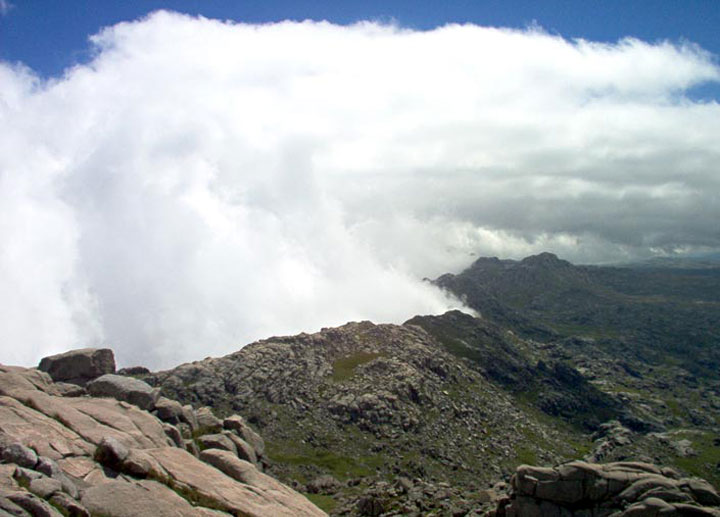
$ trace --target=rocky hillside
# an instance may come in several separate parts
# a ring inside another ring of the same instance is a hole
[[[335,514],[363,514],[361,510],[368,493],[376,494],[384,510],[403,514],[432,511],[485,511],[493,499],[487,492],[522,462],[552,464],[588,453],[591,444],[584,433],[613,418],[624,418],[626,409],[621,401],[598,390],[569,365],[549,358],[540,363],[524,354],[517,338],[491,323],[454,311],[443,316],[415,318],[403,325],[375,325],[368,322],[354,323],[308,335],[272,338],[252,344],[229,356],[186,364],[172,370],[144,377],[173,398],[197,405],[210,405],[227,413],[240,412],[259,428],[267,441],[270,471],[303,491],[332,497],[314,498]],[[401,479],[406,491],[419,487],[411,503],[396,490]]]
[[[269,339],[249,345],[230,356],[191,363],[151,376],[148,381],[162,387],[164,392],[185,402],[241,412],[260,429],[266,440],[271,471],[304,491],[334,495],[342,508],[333,508],[334,501],[323,501],[337,512],[352,512],[375,482],[393,483],[402,478],[430,484],[417,494],[417,510],[425,510],[440,503],[446,510],[454,504],[470,507],[477,502],[478,489],[503,477],[520,461],[552,462],[577,453],[570,434],[545,426],[540,418],[518,407],[510,395],[443,348],[427,332],[415,325],[376,325],[364,321],[322,331],[316,334]],[[332,476],[326,486],[317,487],[322,476]],[[434,497],[439,486],[444,497]]]
[[[194,409],[163,397],[144,382],[116,374],[112,351],[87,349],[44,359],[37,370],[0,365],[0,516],[95,516],[99,517],[174,516],[318,516],[326,515],[303,496],[262,472],[264,442],[237,414],[219,421],[208,408]]]
[[[454,311],[439,316],[416,316],[400,326],[356,322],[310,334],[268,338],[222,358],[208,358],[154,374],[141,366],[117,372],[110,350],[84,350],[44,359],[37,370],[0,366],[0,515],[325,515],[369,516],[706,515],[720,516],[715,486],[720,485],[720,387],[716,365],[720,273],[712,265],[679,270],[672,267],[610,268],[577,267],[548,253],[518,261],[480,259],[463,274],[443,276],[435,282],[465,299],[480,317]]]
[[[709,304],[704,317],[713,314],[712,294],[704,293],[692,275],[711,275],[708,268],[666,276],[645,267],[637,279],[629,270],[577,267],[548,253],[517,262],[481,258],[465,274],[443,276],[437,282],[462,297],[481,314],[479,318],[455,311],[439,316],[418,316],[401,325],[376,325],[369,322],[354,323],[308,335],[270,338],[250,345],[229,356],[194,362],[168,371],[140,376],[170,397],[195,406],[211,406],[221,414],[241,413],[265,436],[267,470],[334,515],[478,515],[491,510],[518,465],[526,463],[548,466],[580,458],[593,462],[639,460],[673,467],[682,475],[697,475],[719,483],[720,446],[720,383],[702,373],[704,360],[716,352],[682,356],[659,353],[666,340],[652,348],[643,309],[658,317],[676,302]],[[713,336],[702,326],[696,348]],[[619,328],[628,318],[637,320],[631,326]],[[608,323],[607,332],[597,330]]]
[[[694,375],[715,378],[720,361],[720,264],[707,264],[701,268],[680,263],[676,267],[641,264],[636,267],[575,266],[548,252],[518,261],[493,258],[480,258],[462,273],[442,275],[435,283],[463,299],[485,317],[526,336],[546,340],[575,336],[591,337],[600,346],[617,357],[621,355],[662,366],[674,361]]]
[[[696,262],[646,263],[621,267],[575,266],[548,253],[516,261],[482,257],[461,274],[441,276],[436,282],[461,297],[486,318],[516,336],[521,355],[531,362],[559,361],[579,372],[585,381],[623,404],[617,425],[609,423],[597,430],[594,437],[606,443],[594,451],[595,459],[620,460],[642,456],[655,462],[671,464],[720,484],[718,425],[720,421],[720,382],[717,377],[720,349],[720,271],[717,262],[703,262],[700,268]],[[617,439],[600,436],[624,426],[627,432],[612,432]],[[440,332],[451,335],[457,331],[446,326]]]

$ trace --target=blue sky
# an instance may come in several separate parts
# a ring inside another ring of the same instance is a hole
[[[559,34],[566,38],[584,38],[590,40],[612,42],[628,35],[650,42],[667,39],[674,42],[688,40],[719,56],[720,50],[720,3],[716,0],[543,0],[452,0],[445,2],[428,1],[386,1],[370,0],[359,2],[292,0],[232,1],[182,0],[169,1],[143,0],[104,1],[96,0],[0,0],[5,5],[4,16],[0,17],[0,58],[10,62],[21,61],[43,76],[58,75],[64,68],[87,59],[87,37],[105,26],[136,19],[156,9],[167,9],[214,18],[250,22],[314,19],[346,24],[361,20],[394,20],[401,26],[418,29],[430,29],[449,23],[472,23],[480,25],[523,28],[536,22],[549,32]]]

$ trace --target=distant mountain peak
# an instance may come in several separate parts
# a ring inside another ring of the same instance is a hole
[[[573,266],[570,262],[561,259],[555,254],[548,252],[542,252],[542,253],[524,258],[520,262],[520,264],[536,266],[551,267],[564,267]]]

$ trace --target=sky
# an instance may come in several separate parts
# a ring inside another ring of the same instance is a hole
[[[440,313],[463,305],[422,280],[461,270],[479,256],[517,258],[548,250],[577,263],[602,263],[719,251],[720,80],[717,2],[542,2],[472,2],[428,3],[216,2],[83,2],[0,1],[0,315],[0,363],[34,365],[42,356],[81,346],[112,346],[120,365],[141,364],[155,369],[231,352],[254,340],[362,320],[399,323],[416,314]]]

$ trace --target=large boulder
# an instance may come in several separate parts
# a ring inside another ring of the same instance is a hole
[[[198,429],[205,433],[215,433],[220,432],[223,428],[223,422],[217,418],[209,407],[200,407],[195,413]]]
[[[156,416],[163,421],[174,425],[183,422],[183,407],[179,402],[161,396],[157,401],[155,405]]]
[[[51,376],[54,381],[60,381],[83,385],[89,381],[105,374],[115,373],[115,361],[113,352],[109,349],[101,349],[88,348],[75,350],[43,358],[40,362],[38,368]]]
[[[106,374],[88,383],[87,389],[90,394],[97,397],[111,397],[119,400],[128,402],[146,410],[153,410],[159,397],[159,390],[153,388],[143,381],[134,378],[111,374]]]
[[[510,499],[501,501],[496,513],[499,517],[506,516],[520,517],[543,515],[568,515],[581,513],[601,517],[612,515],[617,517],[667,515],[704,515],[720,517],[720,498],[712,485],[698,478],[678,479],[668,476],[671,472],[651,464],[636,462],[622,462],[603,464],[592,464],[580,461],[575,461],[553,468],[549,468],[520,465],[510,481],[513,489]]]

